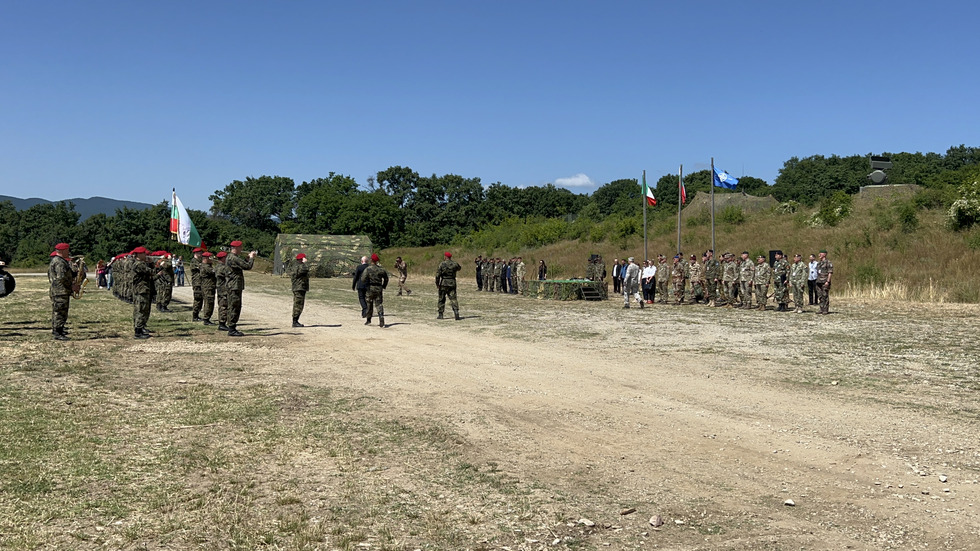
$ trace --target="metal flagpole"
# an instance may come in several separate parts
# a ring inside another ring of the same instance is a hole
[[[682,189],[682,179],[683,165],[681,164],[679,168],[678,187],[678,204],[677,227],[677,254],[681,253],[681,217],[682,195],[681,191]]]
[[[715,212],[714,197],[715,177],[713,161],[713,157],[711,157],[711,172],[710,179],[711,199],[711,250],[715,251]]]
[[[647,204],[648,202],[646,185],[645,170],[643,170],[642,177],[641,199],[643,203],[643,220],[644,242],[644,260],[648,259],[648,243],[647,220]]]

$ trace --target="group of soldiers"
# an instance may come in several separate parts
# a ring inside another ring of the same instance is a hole
[[[633,258],[623,261],[614,272],[614,289],[621,289],[624,296],[624,309],[629,307],[631,298],[635,298],[640,307],[654,303],[695,304],[765,310],[771,296],[777,311],[790,311],[789,302],[793,303],[796,313],[803,313],[806,302],[807,285],[810,269],[801,254],[795,254],[791,263],[780,250],[774,251],[774,261],[770,264],[762,254],[753,261],[746,250],[738,257],[726,251],[720,260],[716,259],[713,251],[707,250],[701,256],[701,263],[693,253],[685,260],[683,254],[675,255],[671,264],[662,253],[656,261],[647,260],[641,268]],[[827,250],[821,250],[816,265],[816,290],[820,314],[829,314],[829,293],[834,265],[827,259]]]
[[[475,259],[477,291],[517,294],[526,294],[527,285],[526,281],[527,271],[526,266],[521,257],[514,257],[508,260],[499,258],[485,258],[479,256]]]

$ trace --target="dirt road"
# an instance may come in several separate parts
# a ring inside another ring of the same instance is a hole
[[[388,329],[363,326],[355,307],[312,299],[302,320],[312,328],[290,329],[288,298],[248,292],[243,315],[244,351],[254,351],[254,369],[281,379],[315,385],[352,387],[381,400],[383,407],[445,421],[466,438],[472,454],[524,479],[536,479],[608,514],[591,520],[607,528],[607,541],[615,548],[623,533],[650,534],[650,545],[662,548],[751,549],[980,549],[980,452],[977,425],[978,354],[971,340],[979,326],[968,307],[935,306],[913,321],[907,308],[860,304],[836,305],[834,316],[749,312],[693,306],[622,310],[621,303],[557,303],[468,291],[461,293],[464,321],[435,320],[431,297],[420,291],[411,297],[386,297]],[[655,534],[648,520],[660,514],[667,523]],[[636,514],[619,515],[625,508],[637,508]],[[323,283],[340,290],[346,283]]]

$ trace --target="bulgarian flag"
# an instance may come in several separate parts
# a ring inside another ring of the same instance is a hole
[[[682,204],[686,204],[686,189],[683,183],[683,179],[679,179],[679,190],[681,201]]]
[[[657,202],[653,193],[651,189],[648,187],[645,176],[645,170],[643,176],[643,183],[644,193],[646,200],[647,205],[652,206],[656,206]]]
[[[195,247],[201,246],[202,242],[200,235],[197,230],[183,205],[177,196],[174,188],[172,198],[172,208],[170,224],[170,231],[179,243]]]

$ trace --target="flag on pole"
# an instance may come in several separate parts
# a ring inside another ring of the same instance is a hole
[[[646,204],[650,206],[656,206],[657,201],[651,189],[648,187],[645,176],[645,171],[643,177],[643,182],[644,194],[646,198]]]
[[[172,197],[172,206],[170,226],[170,230],[178,242],[187,245],[195,247],[201,246],[202,242],[200,235],[197,230],[183,205],[177,196],[174,189]]]
[[[683,183],[683,179],[679,179],[679,186],[680,190],[681,204],[686,204],[686,189]]]
[[[735,189],[738,183],[738,179],[734,178],[724,171],[720,171],[716,168],[714,168],[713,175],[713,182],[714,186],[729,189]]]

